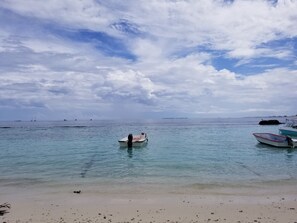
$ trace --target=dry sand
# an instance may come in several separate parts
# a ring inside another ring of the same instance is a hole
[[[251,222],[266,222],[297,223],[297,187],[293,186],[287,187],[280,186],[268,188],[264,187],[240,188],[214,188],[210,190],[201,189],[187,190],[167,191],[146,191],[134,193],[131,191],[113,193],[101,191],[100,188],[96,190],[84,187],[80,194],[73,193],[73,189],[66,188],[56,191],[57,188],[46,190],[33,190],[26,188],[17,190],[13,189],[4,190],[0,191],[0,204],[7,202],[11,204],[11,208],[8,213],[0,217],[0,223],[17,222],[84,222],[88,223],[97,222],[139,222],[143,223],[150,222],[162,222],[166,223],[175,222],[232,222],[236,223]]]

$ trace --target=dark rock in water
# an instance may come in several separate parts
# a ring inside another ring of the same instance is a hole
[[[80,194],[81,192],[81,190],[76,190],[78,191],[73,191],[73,193]]]
[[[259,123],[259,125],[276,125],[283,124],[277,120],[261,120]]]

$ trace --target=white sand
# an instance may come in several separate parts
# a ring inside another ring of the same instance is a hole
[[[132,191],[115,193],[103,192],[98,188],[83,188],[80,194],[73,193],[73,188],[59,188],[37,189],[25,188],[17,190],[14,188],[0,190],[0,204],[6,202],[11,203],[10,213],[0,216],[0,222],[82,222],[192,222],[232,222],[236,223],[243,222],[266,222],[297,223],[297,187],[290,185],[280,185],[270,187],[264,186],[258,187],[236,188],[212,188],[211,190],[203,189],[182,190],[170,191],[138,191],[135,195]]]

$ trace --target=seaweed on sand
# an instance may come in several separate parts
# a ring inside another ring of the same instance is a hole
[[[9,213],[8,209],[12,208],[11,207],[11,205],[7,203],[3,203],[5,204],[0,204],[0,216],[2,216],[7,213]]]

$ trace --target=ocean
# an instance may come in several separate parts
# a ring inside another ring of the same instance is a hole
[[[265,183],[296,182],[297,178],[297,149],[285,149],[275,148],[258,143],[251,133],[258,132],[265,132],[278,133],[279,126],[263,126],[257,125],[261,118],[218,118],[214,119],[170,119],[148,120],[102,120],[72,121],[0,122],[0,188],[47,187],[59,187],[63,186],[77,188],[91,187],[108,191],[118,191],[127,188],[138,190],[165,188],[204,188],[213,185],[222,186],[226,185],[231,186],[249,185]],[[138,135],[141,131],[147,133],[149,140],[147,145],[141,148],[119,148],[118,140],[130,133]]]

